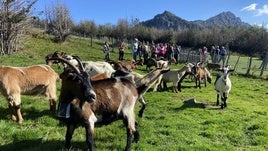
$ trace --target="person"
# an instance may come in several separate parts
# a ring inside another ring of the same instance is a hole
[[[167,51],[167,47],[166,43],[162,44],[164,43],[160,43],[159,51],[159,55],[158,58],[161,59],[165,59],[166,55],[165,57]]]
[[[167,60],[172,60],[170,59],[174,58],[174,49],[173,44],[169,44],[168,42],[167,46],[167,50],[166,55]]]
[[[145,42],[147,43],[144,43],[143,48],[144,48],[143,53],[144,63],[146,63],[149,57],[150,50],[149,46],[149,42]]]
[[[153,42],[151,49],[151,58],[155,58],[156,60],[158,53],[157,47]]]
[[[227,52],[224,46],[222,46],[219,52],[220,57],[218,62],[220,63],[222,60],[222,66],[223,68],[225,64],[226,56]]]
[[[179,45],[174,44],[174,48],[175,46],[174,51],[174,57],[176,61],[176,65],[177,64],[179,63],[179,57],[181,49],[181,46]]]
[[[210,54],[212,63],[215,63],[215,56],[216,50],[215,46],[211,46]]]
[[[205,45],[201,51],[201,61],[204,65],[206,63],[207,57],[207,46],[206,48]]]
[[[266,52],[264,52],[261,57],[262,61],[261,65],[260,65],[259,69],[264,70],[266,70],[268,61],[268,51]]]
[[[214,63],[218,63],[219,58],[219,54],[220,50],[219,46],[216,46],[216,48],[214,56]]]
[[[140,60],[141,60],[143,55],[143,46],[142,42],[139,42],[138,45],[138,50],[137,48],[139,59]]]
[[[110,61],[110,51],[109,44],[106,40],[103,47],[103,51],[105,54],[105,61]]]
[[[132,47],[133,59],[136,63],[137,60],[138,50],[138,39],[136,38],[135,37],[134,42]]]
[[[119,46],[119,61],[123,61],[124,60],[124,56],[125,46],[123,42],[121,42]]]

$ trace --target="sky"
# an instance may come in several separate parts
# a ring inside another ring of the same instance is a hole
[[[205,20],[217,15],[220,13],[229,11],[233,13],[243,21],[252,25],[263,25],[267,26],[268,22],[268,0],[38,0],[34,7],[34,12],[37,13],[45,10],[46,7],[50,7],[55,6],[58,4],[65,5],[69,10],[73,21],[77,24],[82,21],[94,21],[98,25],[110,24],[117,25],[118,20],[123,19],[131,20],[137,18],[140,22],[148,20],[154,18],[155,15],[163,13],[166,10],[183,19],[190,21],[201,20]]]

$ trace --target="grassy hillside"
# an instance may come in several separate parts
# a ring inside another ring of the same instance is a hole
[[[133,145],[132,150],[146,151],[203,150],[223,151],[228,150],[268,150],[268,112],[267,108],[268,104],[268,81],[260,79],[247,78],[232,74],[231,78],[233,85],[228,101],[229,105],[226,109],[222,110],[213,105],[216,99],[216,95],[213,84],[208,84],[205,89],[202,84],[202,90],[194,88],[194,83],[190,79],[186,79],[182,84],[182,92],[178,93],[172,93],[172,89],[162,92],[147,92],[144,97],[148,104],[142,119],[137,116],[141,138],[139,143]],[[50,115],[49,108],[49,102],[38,96],[22,96],[22,112],[24,119],[23,125],[21,126],[11,120],[9,115],[7,101],[0,95],[0,150],[3,151],[45,151],[49,150],[53,151],[64,150],[65,133],[66,129],[65,125]],[[90,41],[84,38],[70,37],[64,44],[56,44],[51,42],[47,35],[39,34],[34,34],[26,36],[20,52],[10,56],[1,56],[0,61],[2,65],[22,66],[37,64],[43,64],[45,55],[53,52],[57,50],[77,54],[84,60],[104,60],[104,55],[102,52],[102,47],[103,41],[94,40],[93,47],[90,47]],[[97,150],[123,150],[126,143],[126,137],[125,130],[121,121],[117,121],[110,125],[95,128],[95,142]],[[73,151],[82,150],[86,150],[85,137],[85,130],[81,127],[75,131],[72,141]],[[198,102],[193,105],[184,104],[183,101],[194,97]],[[118,55],[116,49],[111,56],[113,60],[117,60]],[[145,73],[145,67],[140,67],[136,72]],[[131,58],[130,50],[127,50],[127,59]],[[52,67],[59,73],[62,72],[55,66]],[[177,66],[173,65],[172,68],[181,68],[182,64]],[[140,106],[137,103],[136,107],[138,112]],[[58,90],[60,90],[60,83],[57,83]]]

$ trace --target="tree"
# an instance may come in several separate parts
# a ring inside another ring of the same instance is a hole
[[[73,28],[74,32],[79,33],[80,35],[82,34],[84,36],[89,36],[91,40],[91,48],[93,44],[92,41],[93,35],[94,37],[97,33],[97,27],[94,21],[81,21],[78,25]]]
[[[32,0],[0,0],[0,36],[1,34],[0,40],[1,54],[10,54],[17,51],[19,43],[19,37],[25,30],[30,24],[30,19],[31,21],[30,15],[30,11],[36,0],[30,1]]]
[[[69,10],[65,5],[61,4],[57,4],[56,6],[49,8],[48,7],[45,11],[46,15],[47,27],[47,32],[53,35],[54,35],[54,41],[57,42],[63,42],[67,39],[65,38],[71,34],[71,29],[73,25],[73,23],[71,19]]]

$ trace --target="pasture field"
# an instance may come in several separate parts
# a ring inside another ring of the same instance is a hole
[[[139,124],[140,140],[137,144],[133,143],[132,149],[138,151],[176,151],[180,150],[184,151],[227,151],[253,151],[261,151],[268,150],[268,81],[263,79],[249,78],[235,74],[230,77],[232,81],[233,85],[228,101],[228,107],[223,110],[214,105],[216,100],[216,93],[212,84],[207,84],[206,88],[202,85],[201,89],[195,89],[195,83],[187,77],[182,84],[182,92],[178,93],[173,93],[171,88],[166,91],[160,92],[155,92],[149,91],[144,95],[147,105],[143,118],[136,117]],[[0,151],[57,151],[64,150],[64,144],[66,127],[50,114],[48,101],[38,96],[22,96],[22,113],[25,120],[21,126],[11,120],[9,114],[7,101],[0,94]],[[40,34],[39,38],[34,38],[28,35],[23,42],[22,52],[9,56],[0,56],[1,65],[24,66],[45,63],[44,58],[46,54],[56,51],[65,51],[69,53],[75,53],[80,56],[83,60],[104,60],[104,55],[102,49],[102,41],[94,40],[93,47],[89,47],[89,39],[72,37],[62,44],[54,44],[44,35]],[[126,142],[126,132],[121,121],[117,121],[109,125],[95,128],[95,139],[96,149],[102,151],[111,150],[115,151],[124,149]],[[72,151],[78,151],[87,150],[85,139],[85,130],[80,126],[74,133],[72,141]],[[192,104],[185,104],[184,101],[195,97],[198,103]],[[118,54],[116,47],[111,56],[112,60],[117,60]],[[139,66],[137,72],[145,74],[145,67]],[[131,54],[128,49],[125,59],[130,60]],[[180,68],[184,65],[181,64],[176,66],[172,64],[172,68]],[[52,67],[59,73],[63,70],[54,66]],[[247,62],[247,57],[242,57],[241,62]],[[213,71],[213,82],[217,73]],[[60,81],[57,85],[58,93],[60,89]],[[136,106],[137,112],[140,107],[138,102]]]

